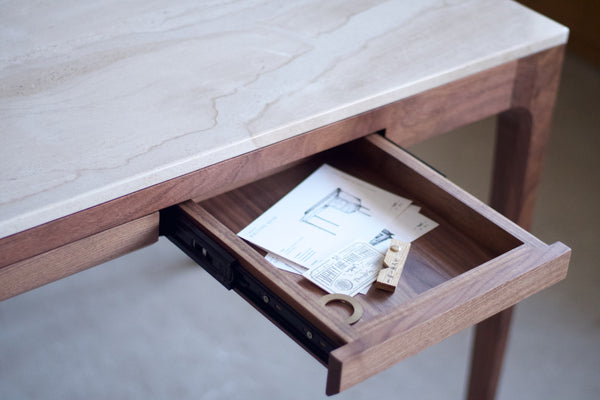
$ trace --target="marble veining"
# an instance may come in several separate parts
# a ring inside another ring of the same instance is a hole
[[[568,29],[513,2],[492,0],[453,1],[425,0],[417,2],[372,0],[284,1],[177,1],[151,0],[87,2],[63,0],[42,4],[14,0],[0,2],[0,237],[4,237],[192,171],[471,74],[565,42]]]

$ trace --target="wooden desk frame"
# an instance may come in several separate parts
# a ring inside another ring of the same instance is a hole
[[[380,130],[391,140],[402,146],[409,146],[464,125],[492,115],[499,115],[497,129],[491,201],[493,207],[523,227],[528,228],[530,224],[562,66],[564,46],[559,46],[510,62],[387,105],[199,170],[10,236],[0,239],[0,300],[14,296],[150,244],[158,239],[158,210],[191,199],[202,200],[240,186],[304,157]],[[511,321],[512,309],[508,309],[478,324],[474,343],[468,399],[494,399]]]

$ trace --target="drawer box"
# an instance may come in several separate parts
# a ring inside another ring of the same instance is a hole
[[[467,193],[380,135],[374,134],[303,159],[262,179],[198,203],[189,201],[164,211],[161,217],[161,231],[209,271],[227,287],[237,291],[325,365],[328,369],[327,394],[335,394],[456,333],[491,316],[564,278],[568,267],[570,249],[561,243],[547,245]],[[339,169],[382,188],[413,200],[414,204],[422,207],[421,212],[440,224],[437,228],[413,242],[398,288],[392,293],[371,288],[367,294],[356,297],[365,310],[362,318],[353,326],[344,322],[350,312],[344,305],[335,303],[324,306],[318,301],[326,293],[301,276],[276,269],[263,259],[264,252],[235,235],[324,163]]]

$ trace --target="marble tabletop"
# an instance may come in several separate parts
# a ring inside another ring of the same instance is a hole
[[[189,172],[474,73],[566,42],[568,29],[511,1],[453,1],[443,0],[399,1],[306,0],[298,1],[180,1],[148,0],[84,2],[64,0],[41,2],[11,0],[0,2],[0,238],[10,235]]]

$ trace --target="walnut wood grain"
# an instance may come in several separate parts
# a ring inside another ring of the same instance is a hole
[[[427,177],[412,177],[412,170],[385,150],[399,150],[398,157],[412,160],[411,156],[397,148],[382,137],[374,135],[312,157],[289,169],[202,202],[201,206],[232,232],[238,232],[269,208],[321,165],[326,163],[385,189],[416,200],[416,204],[422,207],[422,211],[441,225],[425,236],[413,242],[401,281],[394,295],[376,290],[369,291],[369,303],[364,305],[363,317],[352,329],[357,334],[361,334],[370,321],[394,310],[406,301],[503,253],[522,243],[504,230],[503,240],[499,232],[495,235],[482,235],[477,239],[442,216],[444,211],[431,206],[427,201],[416,196],[413,190],[426,183]],[[315,303],[325,292],[298,275],[280,272],[287,277],[289,283],[295,283],[287,291],[301,291]],[[465,216],[471,228],[478,225],[487,226],[490,232],[498,228],[465,204],[451,201],[457,214]],[[505,243],[505,247],[490,250],[485,243],[488,236],[496,237],[499,243]],[[381,163],[384,159],[390,162],[385,165],[394,171],[392,175],[382,174]],[[338,321],[343,321],[347,315],[340,308]],[[432,198],[442,193],[443,189],[431,190]],[[425,167],[430,174],[438,174]],[[375,143],[383,144],[383,148],[379,148]],[[260,249],[255,248],[256,252],[264,254]]]
[[[512,95],[510,109],[500,114],[498,120],[491,197],[491,206],[527,230],[531,224],[537,188],[539,181],[557,93],[564,54],[564,45],[519,60]],[[477,326],[473,349],[468,398],[473,400],[477,399],[490,400],[494,399],[500,375],[502,362],[511,320],[512,310],[507,310]]]
[[[510,109],[500,115],[498,119],[491,198],[491,206],[523,227],[528,228],[531,224],[536,192],[542,168],[560,76],[564,53],[564,45],[523,59],[518,62],[518,69]]]
[[[441,285],[429,291],[382,321],[367,334],[355,341],[332,352],[330,356],[327,386],[327,394],[335,394],[352,386],[410,356],[514,304],[532,294],[565,278],[570,250],[561,243],[556,243],[545,251],[524,245],[506,254]]]
[[[0,301],[57,280],[151,244],[158,240],[159,214],[155,213],[110,229],[28,259],[0,269]]]
[[[513,61],[463,79],[458,80],[440,87],[411,97],[404,100],[395,107],[382,109],[380,119],[385,122],[386,137],[402,146],[407,147],[444,133],[456,128],[499,113],[510,108],[513,84],[517,71],[517,62]]]
[[[473,341],[473,347],[471,367],[471,378],[469,382],[469,386],[468,399],[472,400],[479,399],[494,399],[496,394],[509,335],[513,312],[515,307],[510,307],[477,324]]]

